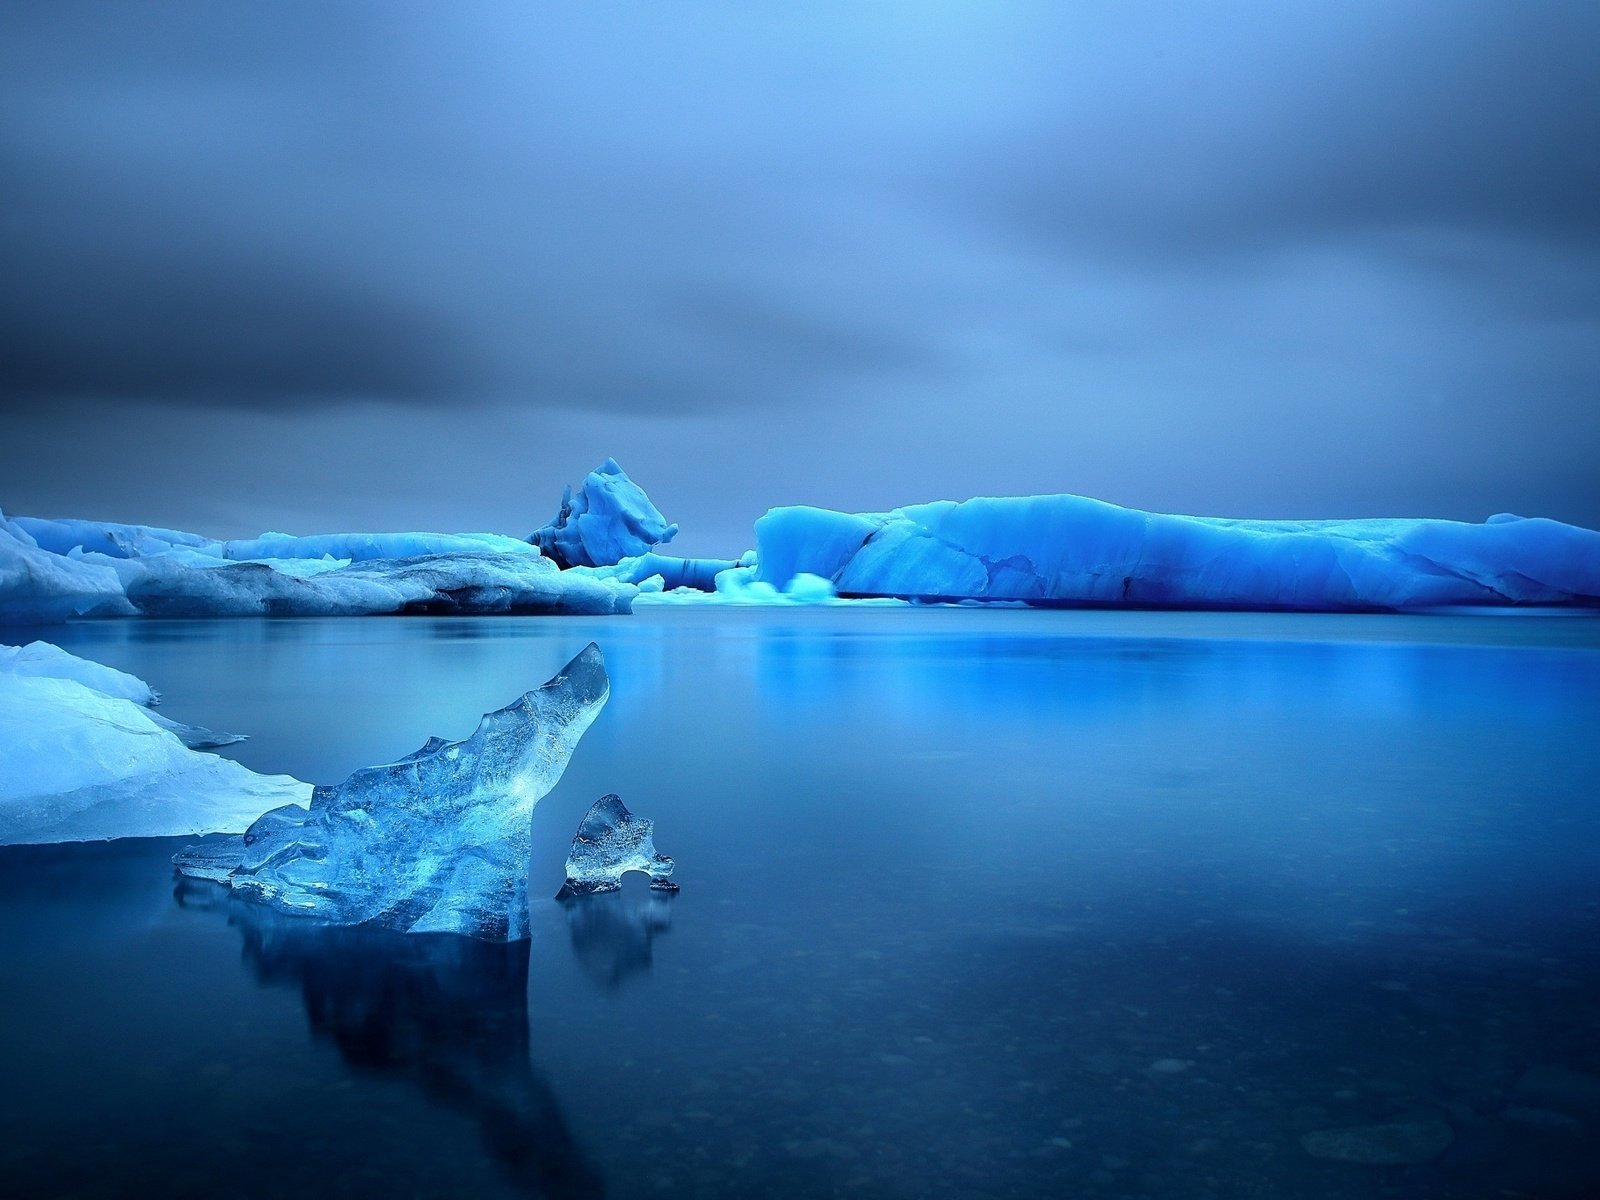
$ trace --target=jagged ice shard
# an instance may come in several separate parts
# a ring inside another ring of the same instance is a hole
[[[634,816],[616,794],[608,794],[594,804],[580,824],[569,853],[566,882],[558,895],[558,899],[620,890],[622,875],[630,871],[641,871],[650,877],[652,889],[676,891],[678,886],[669,879],[674,867],[673,860],[657,853],[653,840],[653,821]]]
[[[556,518],[530,535],[529,540],[561,567],[600,567],[614,565],[629,557],[643,555],[657,545],[669,543],[679,530],[677,525],[669,524],[643,491],[612,458],[608,458],[594,471],[588,474],[576,494],[567,486]]]
[[[1455,605],[1560,604],[1600,606],[1600,533],[1550,520],[1499,515],[1482,524],[1430,519],[1259,521],[1147,513],[1073,495],[939,501],[866,515],[803,507],[776,508],[756,523],[759,580],[781,589],[802,572],[827,580],[842,596],[1156,607],[1325,611],[1402,610]]]
[[[264,814],[240,837],[193,847],[174,859],[180,873],[227,883],[235,894],[281,912],[341,924],[370,924],[410,932],[453,932],[490,940],[515,940],[527,935],[526,889],[534,805],[558,782],[580,738],[608,699],[609,683],[600,649],[591,643],[546,684],[502,709],[486,714],[471,737],[455,743],[432,737],[421,749],[395,762],[358,770],[340,784],[315,788],[309,812],[288,807]]]

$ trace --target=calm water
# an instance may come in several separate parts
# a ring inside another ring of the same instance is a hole
[[[165,692],[170,716],[252,734],[235,755],[250,766],[325,782],[416,748],[430,733],[457,736],[595,639],[608,655],[614,696],[537,817],[532,893],[554,896],[566,845],[587,804],[609,790],[652,819],[683,892],[534,903],[532,942],[509,947],[270,923],[207,886],[176,886],[165,840],[0,850],[0,1196],[1265,1197],[1592,1196],[1600,1192],[1600,619],[1547,617],[1322,617],[953,610],[652,611],[625,618],[89,623],[45,634],[73,651],[139,673]],[[1427,1165],[1361,1165],[1313,1157],[1300,1140],[1313,1131],[1390,1122],[1437,1130],[1442,1120],[1454,1140]]]

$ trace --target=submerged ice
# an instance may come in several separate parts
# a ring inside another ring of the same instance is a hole
[[[650,886],[658,890],[676,891],[678,886],[669,879],[675,867],[671,859],[658,853],[653,844],[653,821],[633,815],[616,794],[608,794],[594,804],[581,822],[568,857],[565,883],[557,899],[621,890],[621,876],[630,871],[643,872],[650,877]]]
[[[410,932],[451,932],[507,941],[527,935],[526,887],[534,806],[557,783],[580,739],[608,699],[609,683],[600,649],[591,643],[546,684],[483,718],[472,736],[454,743],[436,737],[397,762],[358,770],[340,784],[315,788],[309,811],[281,808],[261,816],[239,837],[192,847],[173,860],[181,873],[226,883],[235,894],[281,912],[342,924],[370,924]]]

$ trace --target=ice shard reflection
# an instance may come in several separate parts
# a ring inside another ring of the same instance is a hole
[[[647,974],[653,967],[653,941],[670,929],[673,893],[653,888],[636,891],[631,889],[568,897],[561,901],[565,909],[574,957],[586,975],[606,992],[616,990],[630,977]]]
[[[296,988],[302,997],[311,1037],[333,1045],[352,1072],[401,1079],[415,1086],[430,1103],[473,1117],[496,1165],[518,1195],[564,1200],[595,1200],[606,1195],[602,1177],[577,1144],[557,1097],[530,1063],[528,989],[529,941],[499,943],[454,936],[413,937],[382,929],[326,926],[283,916],[261,906],[232,903],[216,884],[180,880],[175,898],[186,907],[222,909],[243,936],[245,961],[261,986]]]

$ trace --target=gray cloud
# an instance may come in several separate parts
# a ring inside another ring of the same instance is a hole
[[[530,437],[559,483],[624,445],[670,472],[694,430],[707,460],[750,462],[740,514],[786,498],[871,506],[985,490],[1093,490],[1130,504],[1304,514],[1344,505],[1477,516],[1508,501],[1600,524],[1600,486],[1580,465],[1600,450],[1600,122],[1600,9],[1589,3],[1109,4],[820,6],[338,3],[227,6],[192,3],[15,3],[0,10],[1,398],[19,435],[0,448],[8,508],[67,501],[25,458],[90,411],[109,439],[229,445],[266,428],[289,450],[366,424],[400,448],[439,440],[453,419],[523,436],[471,442],[483,481],[520,479]],[[249,479],[263,525],[306,488],[280,457],[166,485],[162,519],[182,521],[182,491]],[[407,511],[376,455],[323,487],[325,523]],[[119,470],[78,481],[114,506],[138,481]],[[524,523],[520,514],[465,506],[457,518]],[[1323,475],[1281,466],[1324,457]]]

